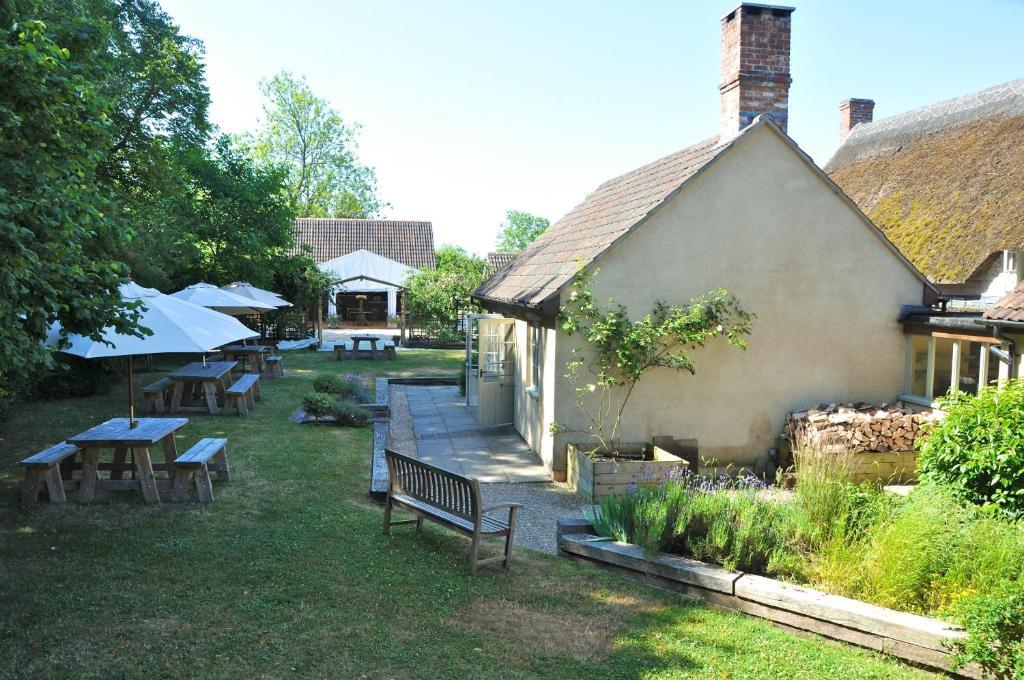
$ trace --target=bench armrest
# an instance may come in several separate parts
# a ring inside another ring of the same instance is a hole
[[[488,513],[497,510],[507,508],[511,510],[521,508],[525,506],[520,503],[502,503],[481,509],[481,513]]]

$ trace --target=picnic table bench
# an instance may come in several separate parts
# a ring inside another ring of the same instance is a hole
[[[272,348],[268,345],[258,344],[251,345],[245,344],[222,345],[219,349],[227,360],[241,360],[245,371],[251,370],[259,375],[264,372],[264,354],[268,353]],[[251,357],[252,365],[248,364]]]
[[[260,376],[256,374],[244,374],[225,391],[225,404],[223,412],[227,414],[234,411],[241,415],[248,415],[249,409],[255,407],[255,400],[261,399],[261,393],[259,381]]]
[[[175,460],[175,476],[172,495],[172,502],[179,503],[187,498],[190,484],[194,484],[198,500],[203,503],[213,502],[212,485],[209,472],[212,467],[219,480],[228,481],[230,475],[226,453],[227,438],[204,438]],[[215,462],[210,464],[211,459]]]
[[[265,375],[268,377],[284,377],[283,356],[275,354],[267,357],[265,361]]]
[[[354,335],[350,337],[352,345],[351,350],[349,350],[347,341],[341,341],[334,345],[333,352],[333,359],[338,360],[344,360],[346,357],[346,351],[350,351],[353,359],[360,350],[360,346],[365,342],[370,346],[370,350],[361,350],[364,351],[369,351],[372,359],[377,360],[378,342],[385,358],[389,360],[394,360],[396,356],[395,340],[368,335]]]
[[[501,561],[505,570],[509,569],[510,557],[517,512],[523,505],[516,503],[504,503],[482,508],[479,481],[454,473],[385,448],[385,454],[389,477],[387,497],[385,504],[383,533],[388,534],[392,525],[415,523],[418,532],[426,519],[471,538],[470,573],[475,574],[478,566]],[[504,555],[478,560],[480,541],[487,537],[505,537]],[[415,519],[392,521],[391,516],[394,507],[407,510],[415,514]],[[500,509],[508,509],[507,521],[487,514]]]
[[[177,413],[183,411],[204,411],[214,414],[220,413],[221,409],[218,404],[218,397],[223,395],[227,385],[232,378],[232,370],[237,366],[237,362],[229,361],[225,362],[192,362],[172,372],[167,376],[174,384],[170,407],[170,413]]]
[[[20,462],[26,467],[22,495],[22,505],[29,506],[37,503],[40,487],[45,485],[51,504],[65,503],[64,478],[70,478],[70,471],[65,463],[73,459],[79,448],[66,442],[61,442],[29,457]],[[61,473],[64,466],[64,474]]]
[[[173,389],[174,383],[170,378],[166,376],[143,388],[144,404],[144,413],[151,413],[157,415],[162,415],[167,410],[168,404],[168,398]]]

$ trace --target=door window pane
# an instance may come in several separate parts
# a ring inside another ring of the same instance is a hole
[[[922,397],[926,397],[926,388],[928,353],[929,336],[920,335],[910,335],[911,351],[911,359],[909,394]]]
[[[961,346],[960,368],[959,373],[959,390],[973,395],[977,394],[978,389],[980,366],[980,353],[984,348],[982,344],[962,341]]]
[[[947,394],[952,384],[952,366],[953,340],[945,338],[935,338],[935,359],[933,389],[933,396],[936,398]]]

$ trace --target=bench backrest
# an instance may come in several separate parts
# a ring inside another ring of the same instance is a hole
[[[481,508],[479,484],[476,480],[431,465],[388,449],[384,449],[389,475],[389,493],[396,493],[409,496],[470,521],[476,520]]]

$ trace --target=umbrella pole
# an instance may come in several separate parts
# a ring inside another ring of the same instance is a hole
[[[130,428],[133,429],[137,427],[138,423],[134,417],[134,398],[133,359],[130,354],[128,357],[128,386],[129,402]]]

